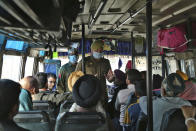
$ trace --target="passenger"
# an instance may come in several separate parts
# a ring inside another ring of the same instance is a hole
[[[58,106],[64,101],[68,99],[72,99],[69,97],[71,96],[70,93],[63,93],[59,94],[58,92],[47,90],[49,85],[50,87],[51,86],[52,87],[55,83],[55,78],[54,80],[55,74],[49,73],[48,77],[46,73],[39,73],[36,75],[38,80],[41,85],[39,87],[39,93],[32,95],[33,100],[36,101],[49,101],[57,106]],[[49,78],[47,81],[47,77]],[[48,83],[49,81],[49,84]]]
[[[184,81],[187,81],[189,79],[187,75],[183,72],[179,70],[177,70],[176,73],[182,77]]]
[[[177,74],[175,73],[173,73],[163,80],[161,88],[161,93],[162,97],[153,97],[153,130],[155,131],[159,131],[160,129],[162,119],[164,112],[174,108],[179,108],[184,105],[186,105],[191,106],[190,102],[187,101],[177,96],[185,90],[185,84],[183,79]],[[144,96],[139,99],[141,108],[144,113],[147,114],[147,98],[148,97]]]
[[[185,118],[185,123],[188,129],[188,131],[196,131],[196,122],[195,118],[196,112],[196,107],[192,106],[182,106],[181,109]]]
[[[71,93],[72,91],[72,89],[75,83],[80,77],[84,75],[85,74],[81,71],[76,71],[72,72],[69,76],[68,81],[68,88]]]
[[[102,113],[106,120],[106,124],[108,125],[109,131],[114,131],[114,129],[110,119],[106,116],[106,113],[100,101],[102,91],[101,90],[101,84],[99,79],[92,75],[84,75],[79,78],[74,85],[73,89],[73,98],[75,102],[72,106],[70,110],[70,112],[98,112]]]
[[[49,91],[53,91],[56,84],[56,75],[52,73],[48,73],[47,76],[47,80],[48,84],[47,82],[48,88]]]
[[[43,92],[48,90],[47,76],[47,73],[41,72],[40,72],[35,75],[37,76],[35,76],[39,84],[39,92]]]
[[[117,98],[115,104],[115,109],[118,111],[120,111],[120,116],[119,121],[121,126],[125,125],[124,124],[124,116],[125,110],[129,96],[132,94],[134,94],[135,91],[135,87],[134,83],[138,80],[143,79],[141,78],[141,74],[138,70],[134,69],[130,69],[132,70],[128,70],[127,75],[126,81],[127,85],[127,89],[120,90],[117,96]]]
[[[100,102],[101,94],[101,86],[100,82],[95,76],[91,75],[85,75],[81,77],[76,81],[76,82],[73,87],[73,93],[72,91],[73,98],[75,102],[72,106],[69,111],[72,112],[92,112],[96,111],[97,112],[101,112],[106,118],[106,113]]]
[[[136,125],[141,109],[139,105],[139,98],[143,96],[146,96],[146,82],[145,80],[142,80],[135,82],[135,92],[133,98],[132,96],[132,101],[134,101],[134,103],[130,104],[127,108],[125,114],[125,123],[124,123],[126,128],[124,128],[128,131],[128,130],[131,131],[135,131],[136,129]],[[134,99],[136,100],[133,100]]]
[[[118,113],[115,109],[115,103],[117,95],[119,91],[126,88],[127,87],[126,82],[126,77],[125,73],[120,70],[116,69],[115,71],[114,69],[114,79],[113,86],[110,86],[112,87],[108,89],[108,93],[110,97],[111,95],[111,101],[109,103],[109,109],[110,117],[112,118],[116,117],[120,115],[119,112]]]
[[[103,58],[103,52],[104,42],[101,40],[97,40],[93,42],[91,46],[91,56],[89,56],[84,59],[85,63],[85,66],[86,74],[94,75],[95,76],[100,80],[101,84],[102,91],[101,96],[102,101],[104,104],[104,108],[107,109],[108,95],[107,96],[106,85],[106,80],[107,78],[110,82],[111,80],[112,73],[110,63],[108,59]],[[77,66],[76,69],[76,71],[82,71],[82,61],[80,61]]]
[[[64,65],[60,68],[59,73],[57,80],[57,89],[59,93],[63,93],[68,91],[68,86],[67,84],[69,83],[67,83],[69,75],[74,71],[75,71],[76,65],[77,65],[78,57],[78,51],[77,53],[76,49],[72,49],[72,48],[68,50],[68,54],[69,62]]]
[[[24,77],[20,82],[22,88],[21,91],[19,98],[20,102],[19,109],[19,111],[28,111],[33,110],[33,106],[32,99],[31,95],[37,94],[39,91],[38,87],[39,85],[37,79],[31,76],[26,76],[28,77]]]
[[[11,80],[5,79],[1,79],[0,82],[0,116],[0,131],[27,131],[27,130],[20,127],[13,121],[13,117],[18,113],[19,103],[20,88],[21,86],[20,84],[15,82]]]

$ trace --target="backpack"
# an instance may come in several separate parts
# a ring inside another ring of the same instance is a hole
[[[157,43],[159,47],[163,48],[172,49],[172,51],[177,52],[183,52],[187,49],[187,45],[188,41],[186,40],[185,31],[185,26],[183,25],[179,25],[168,29],[162,29],[158,31],[157,39]]]

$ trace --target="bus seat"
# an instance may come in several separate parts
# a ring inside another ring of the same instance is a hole
[[[61,112],[57,118],[55,129],[55,131],[66,131],[64,130],[71,131],[108,131],[108,127],[106,123],[106,121],[102,114],[97,112],[63,112],[62,114]]]
[[[14,120],[18,126],[19,126],[32,131],[51,131],[50,123],[48,114],[46,112],[42,111],[30,111],[26,112],[19,112],[14,118]]]
[[[70,100],[66,100],[61,104],[59,113],[68,112],[74,102],[73,100],[69,99]]]
[[[50,110],[55,108],[53,104],[51,102],[47,101],[33,101],[33,110]]]
[[[180,131],[187,131],[187,128],[185,124],[185,119],[182,113],[181,109],[174,108],[176,109],[172,109],[164,113],[162,120],[160,131],[175,131],[173,130]]]
[[[45,72],[48,73],[52,73],[56,74],[57,77],[58,75],[58,71],[61,66],[61,61],[60,60],[46,59],[44,60],[45,68]]]
[[[147,115],[146,115],[142,112],[141,111],[137,121],[136,127],[136,131],[146,131],[147,127],[148,121]]]

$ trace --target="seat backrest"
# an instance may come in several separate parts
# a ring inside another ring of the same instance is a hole
[[[104,131],[108,131],[108,127],[106,123],[107,123],[105,119],[101,113],[93,112],[63,112],[62,114],[61,112],[57,118],[55,129],[55,131],[65,131],[63,130],[72,131]]]
[[[136,127],[136,131],[146,131],[147,127],[148,121],[147,115],[146,115],[142,112],[141,111],[137,121]]]
[[[51,131],[50,123],[48,114],[46,112],[42,111],[30,111],[26,112],[20,112],[14,117],[14,121],[15,121],[18,126],[19,124],[19,126],[32,131]]]
[[[187,131],[187,128],[185,124],[185,119],[182,113],[181,109],[172,109],[164,113],[162,120],[160,131]]]
[[[68,112],[74,102],[73,100],[69,99],[70,100],[66,100],[61,104],[59,113]]]

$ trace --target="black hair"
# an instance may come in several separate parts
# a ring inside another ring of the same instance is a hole
[[[142,79],[142,75],[141,74],[138,70],[134,69],[129,69],[131,70],[128,70],[126,74],[127,74],[128,80],[130,80],[130,82],[134,84],[136,82],[134,81],[141,80]]]
[[[5,79],[1,79],[0,82],[0,120],[4,120],[8,119],[9,115],[9,114],[14,106],[14,105],[19,104],[19,98],[21,86],[20,84],[11,80]]]
[[[140,96],[141,97],[142,96],[146,96],[146,81],[144,80],[139,80],[135,82],[135,90],[136,94]]]
[[[37,76],[35,76],[39,83],[40,84],[39,89],[47,88],[46,87],[47,81],[47,73],[41,72],[40,72],[35,75]]]
[[[48,73],[47,76],[47,78],[50,78],[51,77],[56,79],[57,78],[55,74],[53,73]]]
[[[144,80],[146,80],[146,73],[148,72],[144,71],[141,71],[141,74]]]

